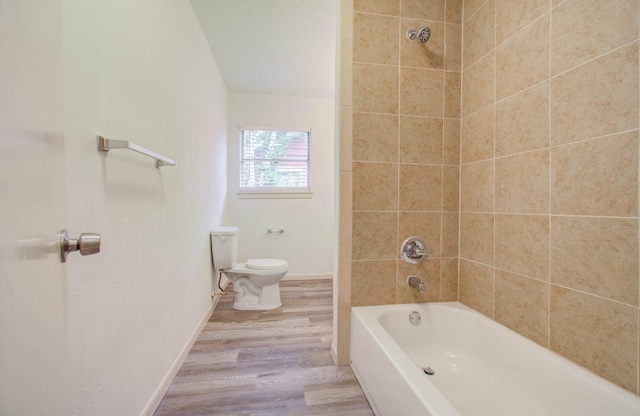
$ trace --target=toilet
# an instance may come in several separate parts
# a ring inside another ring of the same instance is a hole
[[[245,263],[237,263],[239,232],[238,226],[221,226],[212,228],[210,233],[212,254],[214,267],[222,271],[233,284],[236,295],[233,308],[237,310],[270,310],[281,306],[279,282],[286,274],[288,270],[288,264],[285,260],[275,259],[250,259]]]

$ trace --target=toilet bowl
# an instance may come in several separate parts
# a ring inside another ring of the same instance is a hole
[[[231,269],[222,271],[233,283],[236,294],[236,299],[233,306],[234,309],[243,310],[267,310],[276,308],[281,306],[279,286],[279,282],[286,274],[288,270],[288,264],[286,261],[277,259],[252,259],[244,263],[239,263]]]
[[[236,263],[238,242],[238,227],[217,227],[211,230],[211,244],[214,267],[222,271],[233,284],[236,296],[233,308],[239,310],[267,310],[276,308],[281,306],[279,282],[286,274],[288,270],[288,264],[285,260],[275,259],[251,259],[244,263]]]

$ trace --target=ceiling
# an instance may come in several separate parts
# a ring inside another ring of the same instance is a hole
[[[234,91],[284,95],[331,97],[335,96],[335,73],[337,0],[191,0],[192,4],[216,61],[229,90]]]

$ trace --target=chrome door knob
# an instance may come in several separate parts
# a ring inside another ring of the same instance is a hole
[[[82,233],[78,239],[69,239],[67,230],[62,230],[60,237],[60,244],[61,262],[66,262],[67,257],[70,252],[79,251],[82,256],[96,254],[100,252],[101,237],[100,234],[94,233]]]

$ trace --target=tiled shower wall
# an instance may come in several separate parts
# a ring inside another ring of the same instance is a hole
[[[460,13],[451,13],[447,24],[445,1],[404,1],[378,2],[355,1],[353,49],[352,181],[352,233],[351,302],[352,306],[457,299],[457,292],[459,145],[460,79]],[[403,240],[413,234],[422,237],[434,254],[419,266],[410,266],[399,260],[399,247]],[[428,25],[433,32],[430,41],[424,44],[406,39],[405,31]],[[426,289],[423,296],[406,285],[406,276],[416,274],[425,281]]]
[[[339,248],[336,351],[339,364],[348,364],[349,314],[351,305],[457,299],[510,328],[596,372],[628,390],[638,393],[639,362],[638,243],[638,138],[639,116],[638,1],[556,0],[460,0],[341,0],[341,28],[339,93],[340,179]],[[411,270],[396,258],[400,242],[412,233],[424,237],[437,254],[422,266]],[[406,28],[419,28],[424,22],[433,28],[432,39],[423,46],[403,38]],[[403,285],[409,273],[420,275],[428,286],[423,300]],[[458,110],[461,117],[461,136],[457,135]],[[454,103],[461,90],[461,108]],[[464,40],[459,45],[461,24]]]
[[[463,13],[463,40],[461,116],[460,281],[459,300],[534,341],[557,352],[633,392],[638,393],[639,310],[638,305],[638,70],[638,0],[607,2],[596,0],[490,0],[486,1],[465,1]]]
[[[397,303],[456,300],[458,291],[458,261],[460,104],[462,0],[348,0],[341,3],[340,112],[340,229],[338,287],[338,358],[348,354],[349,311],[351,306]],[[423,238],[434,253],[420,265],[408,265],[399,260],[401,242],[413,235]],[[432,32],[431,39],[424,44],[406,39],[405,32],[428,25]],[[423,295],[406,285],[408,275],[416,275],[424,281],[426,289]],[[339,358],[341,364],[349,362]]]

